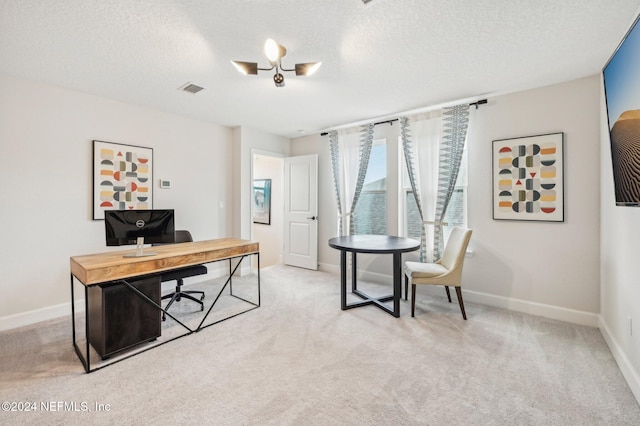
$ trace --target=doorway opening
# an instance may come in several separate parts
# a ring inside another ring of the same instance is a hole
[[[260,268],[283,263],[283,235],[284,217],[283,210],[284,166],[282,154],[253,151],[252,156],[252,180],[254,184],[252,190],[251,239],[258,242],[260,246]],[[266,184],[268,180],[268,190],[266,190]]]

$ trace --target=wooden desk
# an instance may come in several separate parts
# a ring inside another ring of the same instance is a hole
[[[185,335],[195,332],[228,318],[203,326],[204,322],[227,285],[231,284],[232,277],[241,263],[242,258],[251,255],[257,255],[258,273],[258,299],[257,304],[234,295],[231,287],[231,295],[254,306],[241,314],[260,306],[260,279],[259,246],[258,242],[232,238],[220,239],[155,246],[152,251],[157,253],[153,256],[139,257],[123,257],[126,254],[134,253],[136,249],[76,256],[70,258],[73,342],[76,352],[87,372],[96,371],[91,369],[89,351],[89,341],[88,288],[95,285],[112,282],[119,282],[130,288],[132,297],[140,297],[173,319],[188,331]],[[196,329],[191,329],[129,283],[128,279],[146,276],[152,276],[161,272],[188,266],[214,262],[229,259],[229,277],[213,303]],[[82,354],[76,339],[75,316],[74,278],[83,284],[85,297],[85,315],[86,359]],[[231,259],[241,258],[233,270]]]
[[[258,253],[260,245],[256,242],[232,238],[220,239],[155,246],[152,251],[158,254],[153,256],[133,258],[122,257],[126,254],[134,253],[135,250],[118,251],[78,256],[70,257],[70,271],[83,285],[90,285],[161,272],[182,267],[197,265]]]

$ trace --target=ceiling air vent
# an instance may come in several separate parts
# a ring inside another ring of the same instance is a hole
[[[179,88],[179,90],[193,94],[195,94],[204,89],[203,87],[190,83],[188,83]]]

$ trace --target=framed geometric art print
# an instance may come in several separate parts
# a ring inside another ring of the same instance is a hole
[[[104,219],[104,210],[153,209],[153,149],[144,147],[93,140],[93,220]]]
[[[543,221],[564,222],[563,132],[493,141],[493,219],[501,220]]]

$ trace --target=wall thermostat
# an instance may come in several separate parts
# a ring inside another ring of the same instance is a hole
[[[162,179],[160,181],[160,188],[170,189],[169,188],[171,187],[171,183],[170,180],[166,180]]]

